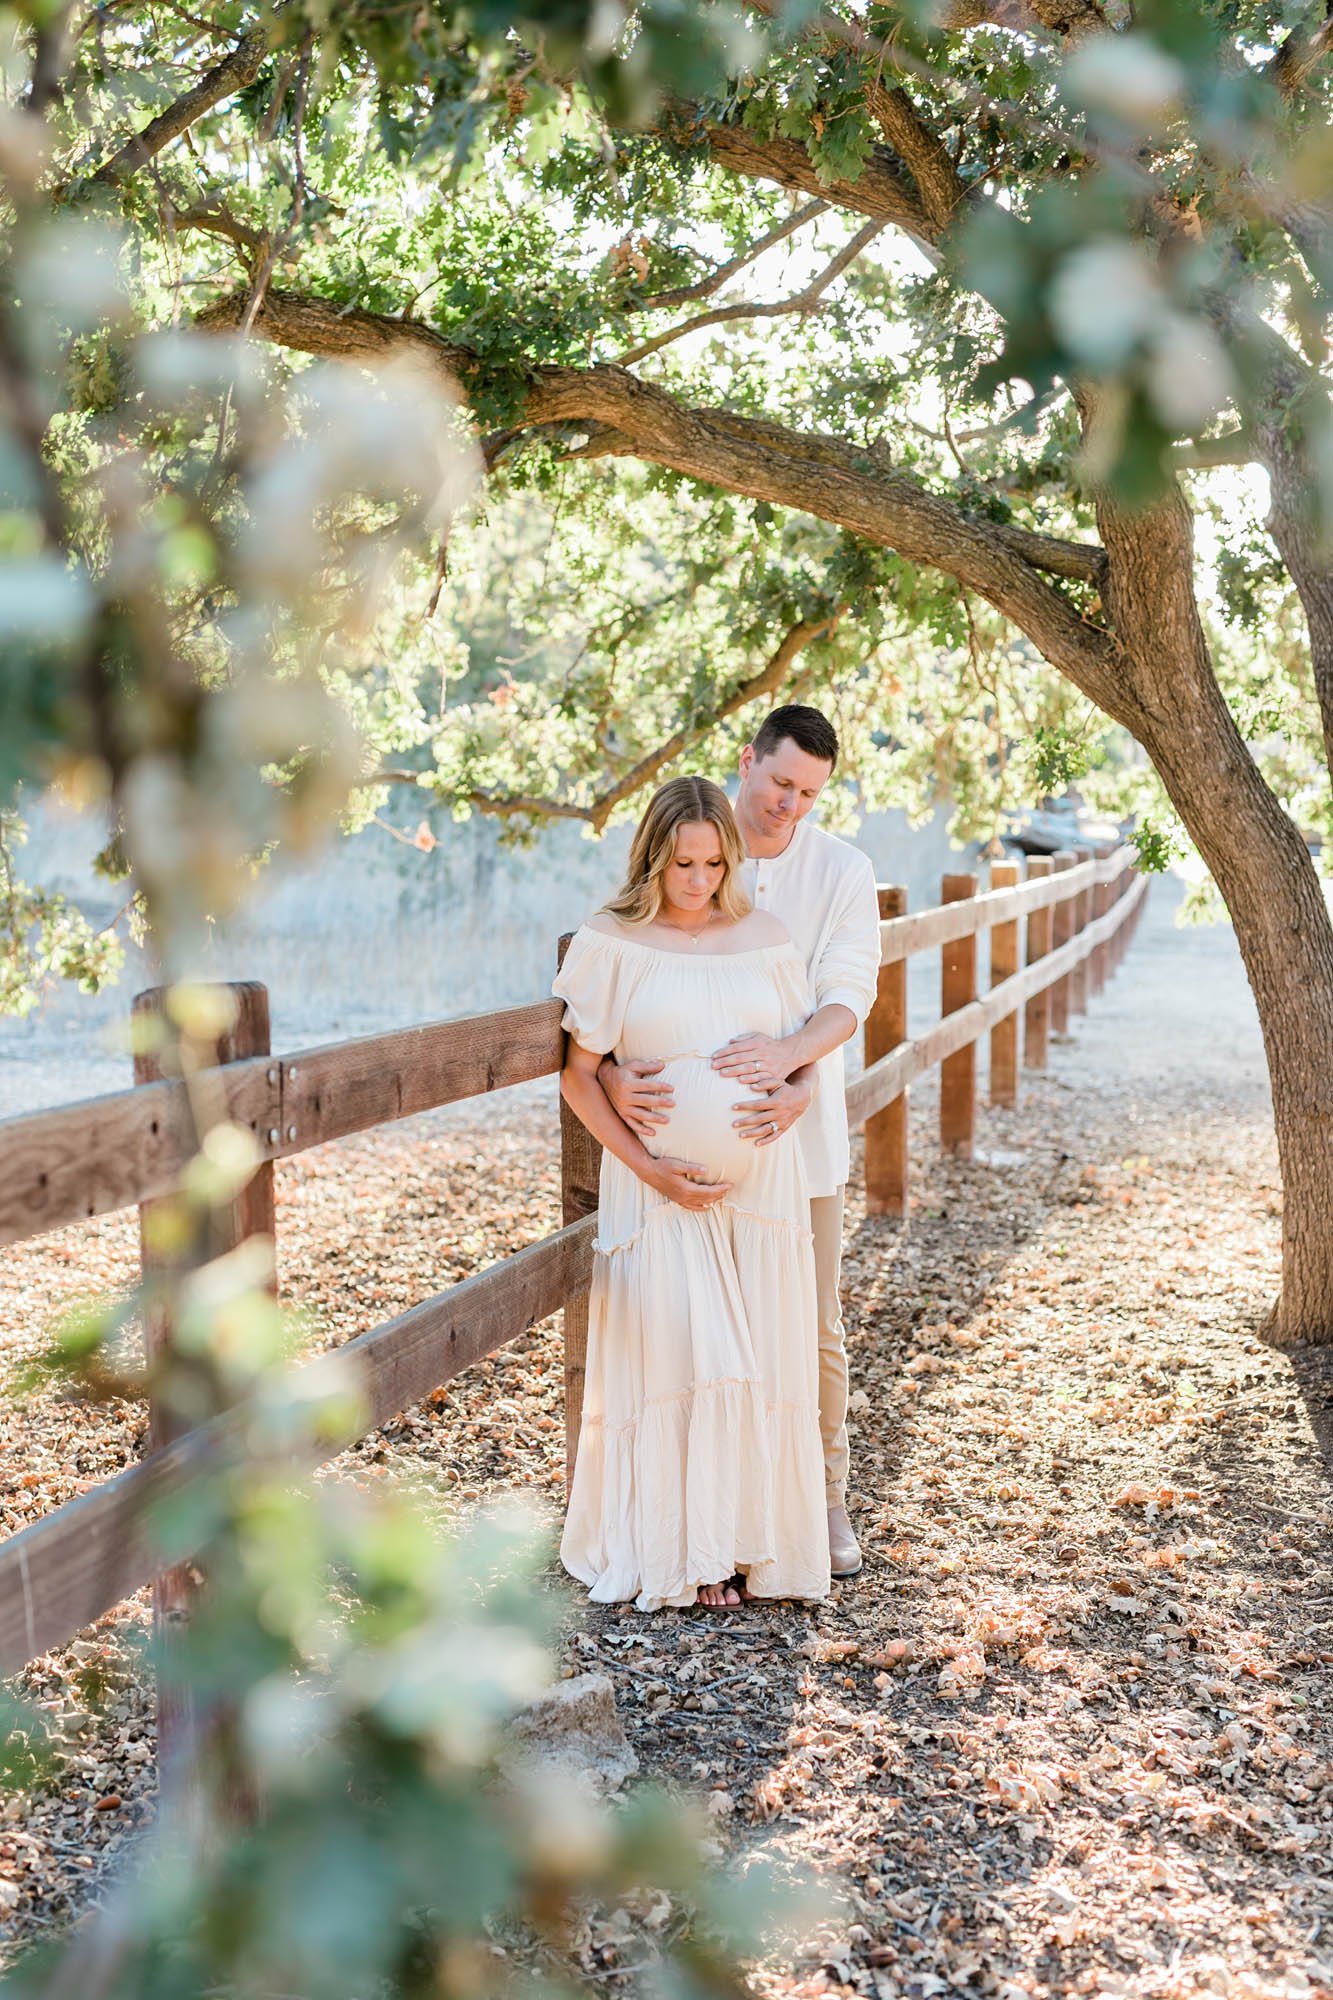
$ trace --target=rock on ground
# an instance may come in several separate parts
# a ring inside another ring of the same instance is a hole
[[[576,1784],[579,1789],[599,1797],[616,1790],[639,1770],[640,1760],[627,1738],[617,1710],[614,1684],[604,1673],[583,1673],[559,1682],[515,1717],[508,1726],[501,1764],[510,1772],[536,1764],[549,1774]]]

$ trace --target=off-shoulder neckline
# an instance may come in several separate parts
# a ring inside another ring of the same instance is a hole
[[[754,946],[733,952],[711,951],[687,951],[657,946],[593,927],[585,923],[581,928],[582,934],[601,942],[619,946],[664,959],[686,963],[707,963],[732,962],[794,951],[795,947],[791,937],[777,944]]]

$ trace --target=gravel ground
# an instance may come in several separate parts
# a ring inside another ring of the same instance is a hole
[[[568,1669],[605,1669],[647,1771],[705,1794],[723,1847],[773,1849],[842,1883],[844,1904],[803,1953],[755,1974],[763,1992],[998,1995],[1333,1996],[1333,1808],[1331,1442],[1333,1354],[1276,1355],[1256,1335],[1276,1280],[1280,1195],[1257,1026],[1229,932],[1176,932],[1165,885],[1118,977],[1041,1075],[1025,1074],[1020,1108],[983,1114],[973,1163],[944,1162],[934,1146],[931,1090],[914,1102],[913,1205],[906,1225],[866,1219],[853,1186],[844,1277],[853,1373],[854,1495],[867,1568],[825,1607],[657,1615],[587,1609],[569,1589]],[[552,1094],[544,1085],[310,1153],[278,1170],[281,1287],[318,1317],[319,1339],[335,1343],[556,1225],[556,1159]],[[153,1807],[152,1718],[131,1650],[145,1607],[133,1602],[66,1651],[32,1664],[21,1684],[49,1706],[76,1758],[58,1794],[9,1802],[0,1829],[0,1901],[16,1938],[69,1919]],[[355,1459],[425,1480],[449,1507],[510,1487],[558,1497],[562,1440],[558,1328],[543,1327],[359,1447]],[[0,1494],[12,1530],[134,1456],[142,1414],[131,1405],[88,1407],[43,1393],[4,1414]],[[134,1227],[122,1216],[49,1237],[11,1253],[0,1287],[0,1343],[11,1367],[43,1345],[51,1316],[71,1295],[130,1283]],[[647,1947],[647,1935],[616,1919],[588,1928],[585,1970],[610,1992]]]

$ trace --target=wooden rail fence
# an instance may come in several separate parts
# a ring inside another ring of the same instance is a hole
[[[1019,1021],[1027,1067],[1046,1065],[1048,1021],[1059,1027],[1097,992],[1123,955],[1139,920],[1147,884],[1129,847],[1080,862],[1072,853],[1031,865],[1022,883],[1013,864],[996,864],[985,894],[972,876],[949,876],[940,906],[909,915],[903,889],[881,888],[881,959],[877,998],[865,1027],[866,1067],[846,1090],[849,1121],[865,1128],[867,1206],[873,1214],[903,1215],[908,1201],[907,1098],[911,1083],[938,1063],[942,1067],[941,1141],[964,1157],[971,1152],[976,1108],[976,1047],[989,1034],[992,1100],[1011,1105],[1017,1096]],[[245,1053],[201,1074],[213,1111],[250,1128],[265,1163],[390,1121],[559,1071],[563,1058],[560,1002],[550,1000],[304,1050],[291,1058]],[[362,1436],[563,1307],[565,1315],[567,1465],[577,1449],[600,1149],[562,1103],[562,1229],[350,1341],[337,1351],[359,1401]],[[0,1676],[67,1641],[160,1573],[150,1525],[159,1508],[208,1468],[245,1452],[247,1416],[234,1413],[154,1446],[141,1462],[0,1542]],[[183,1084],[157,1080],[89,1101],[0,1121],[0,1244],[16,1242],[86,1218],[154,1200],[172,1191],[190,1154]],[[906,963],[931,948],[942,950],[942,1019],[915,1040],[907,1035]],[[990,933],[990,989],[977,991],[976,938]],[[324,1359],[296,1371],[314,1385],[326,1376]]]

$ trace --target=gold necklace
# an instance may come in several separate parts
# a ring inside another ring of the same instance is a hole
[[[698,931],[692,931],[683,926],[673,923],[659,915],[656,921],[664,927],[669,928],[686,937],[693,944],[697,944],[702,936],[711,925],[713,918],[711,910],[704,924]]]

